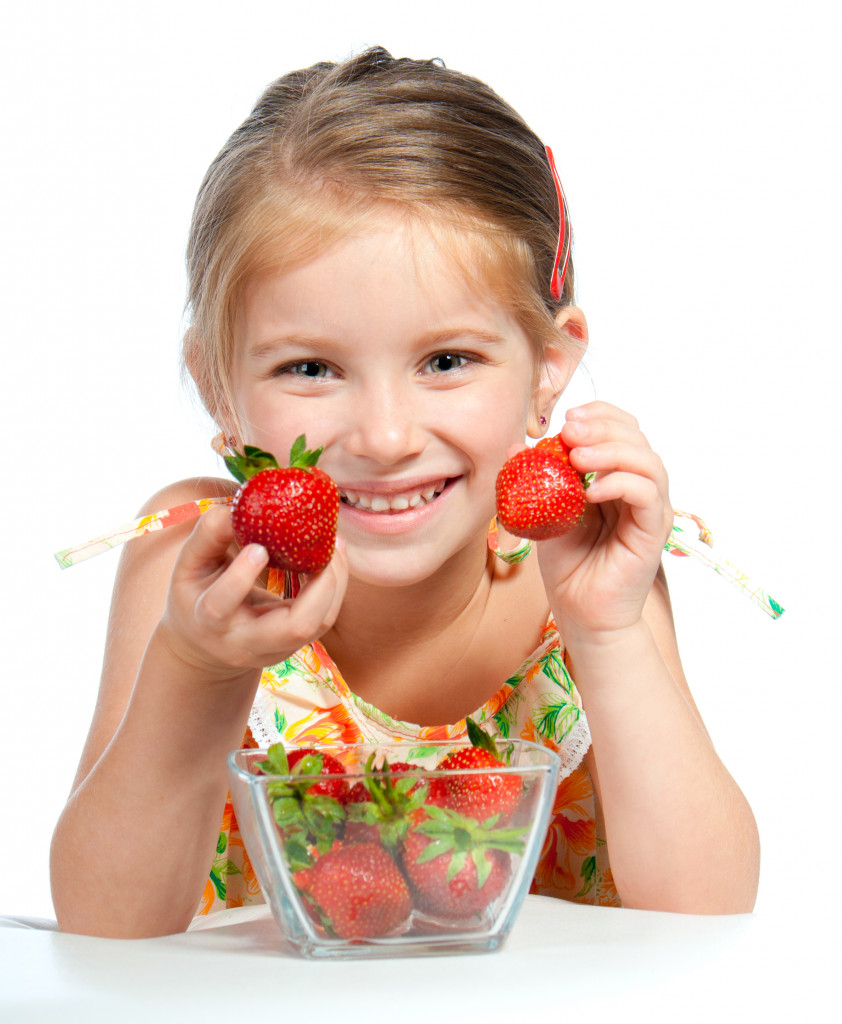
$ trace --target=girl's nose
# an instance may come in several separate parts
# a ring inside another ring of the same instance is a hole
[[[380,387],[358,397],[351,414],[351,422],[345,446],[350,454],[376,461],[383,465],[394,465],[421,452],[424,445],[422,428],[417,416],[416,404],[405,390],[392,387]]]

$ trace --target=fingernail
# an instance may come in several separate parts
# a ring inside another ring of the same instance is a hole
[[[259,544],[249,544],[246,549],[247,558],[252,564],[261,566],[268,562],[268,552],[266,548]]]

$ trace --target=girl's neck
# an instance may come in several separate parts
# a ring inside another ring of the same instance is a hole
[[[458,629],[460,633],[474,616],[478,617],[491,583],[486,543],[482,541],[462,551],[434,574],[420,583],[405,587],[376,587],[351,579],[337,622],[324,639],[325,645],[338,664],[343,654],[349,662],[394,650],[406,650],[431,638],[442,637]]]
[[[423,725],[452,724],[483,705],[536,645],[545,614],[545,597],[536,606],[531,596],[541,592],[530,579],[537,566],[505,567],[489,554],[484,539],[421,584],[405,588],[374,588],[351,581],[339,619],[322,641],[352,691],[394,718]],[[520,592],[512,602],[512,587]]]

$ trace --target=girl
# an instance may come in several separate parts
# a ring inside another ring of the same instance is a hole
[[[52,856],[53,894],[59,925],[66,930],[113,936],[146,936],[184,930],[196,912],[261,898],[226,799],[225,754],[243,745],[461,736],[470,713],[492,731],[538,740],[559,750],[565,768],[533,891],[587,902],[700,913],[744,912],[754,906],[759,845],[751,809],[713,750],[682,673],[660,557],[673,522],[664,468],[631,415],[599,401],[567,412],[562,432],[577,471],[596,474],[583,526],[531,553],[493,526],[495,473],[526,436],[540,438],[587,342],[586,318],[574,304],[569,225],[549,153],[514,111],[484,84],[430,62],[402,61],[374,48],[341,65],[319,64],[274,82],[214,161],[199,192],[188,249],[190,326],[184,341],[185,362],[228,446],[256,445],[283,458],[303,432],[343,494],[336,555],[290,602],[266,590],[267,553],[257,544],[237,550],[227,508],[213,508],[196,522],[159,532],[124,551],[115,586],[99,701],[70,799],[55,831]],[[236,492],[234,481],[182,481],[155,495],[146,511]],[[96,871],[79,871],[96,836]]]

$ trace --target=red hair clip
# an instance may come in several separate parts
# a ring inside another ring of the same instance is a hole
[[[553,298],[558,301],[562,296],[563,288],[570,252],[570,220],[565,196],[556,167],[552,151],[548,145],[545,149],[556,189],[559,208],[559,236],[556,254],[550,282],[550,291]]]

